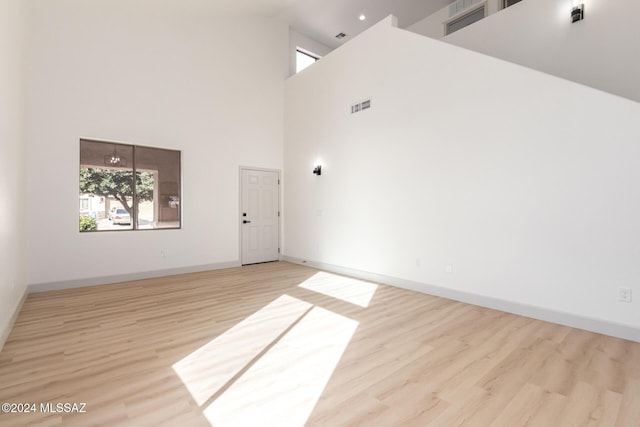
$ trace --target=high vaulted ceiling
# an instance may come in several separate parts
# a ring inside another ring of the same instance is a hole
[[[310,37],[332,48],[337,47],[392,13],[398,18],[399,28],[405,28],[432,14],[446,6],[454,0],[282,0],[283,6],[276,16],[288,22],[293,29]],[[340,41],[334,37],[341,32],[348,36]],[[358,19],[362,13],[367,18],[363,21]]]
[[[190,8],[204,9],[219,14],[249,14],[273,17],[284,20],[295,30],[308,36],[332,48],[338,47],[382,19],[391,14],[397,16],[399,28],[405,28],[443,8],[454,0],[191,0],[188,4]],[[185,4],[177,0],[138,0],[149,3],[150,8],[166,7],[173,8],[185,8]],[[348,36],[340,41],[334,37],[341,32]],[[358,20],[361,13],[367,17],[364,21]]]

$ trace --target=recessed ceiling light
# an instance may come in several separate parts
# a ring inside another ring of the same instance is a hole
[[[360,14],[359,19],[360,21],[364,21],[366,18],[367,17],[363,14]]]

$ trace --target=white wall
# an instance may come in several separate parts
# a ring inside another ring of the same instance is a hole
[[[449,7],[447,6],[408,27],[407,30],[429,37],[439,39],[443,38],[445,34],[444,24],[449,18]]]
[[[25,155],[23,129],[24,125],[23,104],[23,58],[24,40],[23,36],[24,22],[24,2],[20,0],[5,0],[0,3],[0,148],[2,152],[0,159],[0,350],[8,334],[10,322],[23,296],[26,286],[26,271],[24,237],[24,218],[26,213],[24,196],[25,182],[25,168],[24,159]]]
[[[442,39],[447,42],[564,78],[640,102],[640,84],[637,79],[640,72],[640,28],[636,20],[640,13],[640,3],[636,0],[585,0],[585,20],[570,24],[571,0],[524,0]],[[412,31],[432,37],[442,28],[432,17],[409,28]]]
[[[298,32],[290,28],[289,38],[290,42],[289,52],[290,58],[289,76],[296,73],[296,51],[298,47],[317,55],[323,57],[332,51],[332,48],[314,40],[305,35]]]
[[[28,80],[29,204],[29,284],[41,284],[239,261],[239,165],[280,169],[282,165],[283,115],[283,82],[288,73],[288,26],[258,17],[222,17],[200,0],[158,3],[152,7],[144,2],[116,2],[108,0],[35,0],[30,3],[31,33]],[[181,230],[98,233],[78,233],[78,175],[79,139],[85,137],[182,150],[183,226]]]
[[[640,340],[639,297],[631,304],[618,302],[618,287],[629,287],[639,296],[640,258],[640,199],[637,185],[640,180],[640,104],[525,68],[392,27],[384,21],[333,52],[314,67],[287,80],[285,88],[285,256],[418,282],[424,291],[432,286],[634,328]],[[349,105],[370,96],[373,108],[351,115]],[[310,173],[316,160],[322,162],[322,177]],[[453,273],[446,273],[446,265],[453,265]]]

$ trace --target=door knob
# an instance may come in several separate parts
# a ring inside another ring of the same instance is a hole
[[[243,224],[246,224],[252,222],[248,220],[243,220]]]

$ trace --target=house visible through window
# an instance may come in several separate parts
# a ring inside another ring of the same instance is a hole
[[[315,55],[310,52],[302,50],[299,47],[296,51],[296,74],[314,63],[320,59],[320,57]]]
[[[80,140],[80,174],[79,178],[80,218],[80,231],[131,230],[181,228],[181,184],[180,151],[90,140]]]

